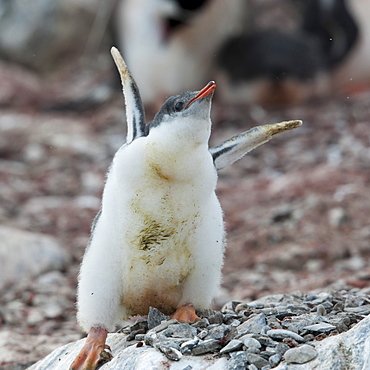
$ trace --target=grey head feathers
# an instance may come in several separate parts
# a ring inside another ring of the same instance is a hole
[[[196,97],[199,92],[187,91],[181,94],[168,98],[160,109],[157,113],[152,121],[147,125],[146,134],[148,134],[152,128],[157,126],[164,120],[166,116],[170,117],[171,116],[179,116],[186,117],[193,110],[189,109],[193,106],[188,106],[189,102]],[[211,99],[211,96],[207,96],[206,98]]]

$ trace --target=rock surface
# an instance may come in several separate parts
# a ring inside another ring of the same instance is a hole
[[[317,306],[312,301],[325,303],[332,302],[339,294],[324,294],[315,296],[270,296],[256,302],[246,303],[231,302],[225,305],[220,312],[200,312],[201,320],[191,325],[177,322],[176,320],[165,320],[149,330],[148,322],[152,321],[152,316],[158,316],[158,310],[152,308],[147,319],[140,319],[133,325],[128,325],[122,328],[119,333],[108,335],[107,343],[110,347],[114,358],[100,368],[104,369],[113,369],[120,368],[129,369],[162,368],[165,364],[166,368],[177,369],[222,369],[241,369],[250,366],[260,369],[276,368],[282,370],[305,369],[335,369],[348,368],[365,369],[370,363],[370,315],[366,316],[367,304],[359,304],[354,313],[350,311],[337,311],[332,304],[324,318],[317,315]],[[84,339],[57,349],[44,359],[31,366],[29,370],[56,369],[66,369],[78,354],[84,342]],[[341,292],[343,301],[351,296],[361,302],[365,292],[351,292]],[[352,326],[350,330],[338,334],[341,320]],[[257,329],[256,322],[260,322],[263,316],[264,324]],[[216,317],[223,322],[210,324]],[[330,331],[328,325],[321,324],[335,322]],[[319,323],[307,326],[308,321]],[[281,329],[289,326],[292,330]],[[237,307],[245,309],[238,312]]]
[[[0,286],[0,290],[18,280],[20,276],[25,280],[30,279],[47,271],[54,270],[60,270],[65,267],[69,259],[68,255],[65,250],[61,247],[59,242],[54,237],[30,232],[8,227],[0,226],[0,269],[1,273]]]

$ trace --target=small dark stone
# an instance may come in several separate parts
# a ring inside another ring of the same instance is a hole
[[[233,321],[241,319],[242,317],[241,315],[233,314],[225,314],[223,318],[223,322],[228,325],[230,325]]]
[[[275,348],[276,352],[282,355],[289,349],[291,348],[286,344],[284,343],[278,343],[276,347]]]
[[[261,351],[256,347],[250,347],[246,349],[247,354],[248,353],[259,354]]]
[[[163,334],[168,337],[181,338],[193,338],[197,333],[197,329],[191,326],[187,323],[182,323],[180,324],[173,324],[168,326],[168,328],[163,331]]]
[[[227,337],[228,339],[232,339],[228,336],[229,334],[231,329],[228,325],[222,324],[211,328],[209,331],[207,336],[205,337],[208,339],[215,339],[219,340],[223,338],[223,337]]]
[[[343,312],[344,310],[344,304],[339,302],[335,304],[332,310],[332,311]]]
[[[273,368],[277,366],[280,362],[282,358],[282,355],[278,353],[277,353],[273,355],[267,360],[269,361],[269,365]]]
[[[149,330],[157,326],[162,322],[160,321],[168,320],[169,318],[170,317],[165,315],[157,309],[153,307],[149,307],[149,311],[147,319],[147,323],[148,327]]]
[[[212,324],[222,324],[224,319],[224,315],[220,312],[216,312],[215,314],[209,317],[208,318],[209,323]]]
[[[194,355],[201,355],[210,352],[214,352],[220,349],[221,347],[218,340],[213,339],[209,339],[205,341],[200,343],[195,347],[191,350],[191,354]]]
[[[242,335],[250,333],[260,334],[262,329],[267,323],[265,314],[262,313],[257,315],[250,318],[242,324],[237,328],[239,337],[240,336],[244,336]]]
[[[131,332],[136,331],[144,331],[145,334],[148,329],[148,324],[147,320],[143,319],[138,319],[131,327]]]
[[[202,319],[197,321],[191,325],[192,327],[196,328],[203,329],[209,326],[210,324],[207,318],[202,318]]]
[[[127,341],[131,341],[135,339],[136,335],[141,334],[145,334],[145,330],[144,329],[140,329],[138,330],[132,331],[131,333],[127,335],[126,339]]]
[[[240,351],[239,352],[235,352],[230,354],[231,357],[228,362],[227,367],[228,370],[245,370],[247,367],[248,361],[246,352]]]
[[[251,353],[247,353],[247,359],[249,363],[253,364],[259,368],[259,369],[265,366],[269,365],[269,362],[261,356],[256,354]]]

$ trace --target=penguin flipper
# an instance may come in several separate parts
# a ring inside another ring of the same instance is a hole
[[[235,136],[219,145],[210,149],[210,152],[213,158],[214,164],[217,170],[224,168],[233,163],[258,146],[268,141],[274,136],[281,133],[298,127],[302,125],[302,121],[298,120],[294,120],[292,121],[285,121],[278,123],[259,126],[253,128],[245,132]]]
[[[111,49],[111,53],[121,77],[123,92],[125,97],[127,125],[127,138],[126,142],[129,143],[137,138],[145,135],[145,116],[143,104],[140,95],[139,90],[120,53],[117,48],[113,47]]]

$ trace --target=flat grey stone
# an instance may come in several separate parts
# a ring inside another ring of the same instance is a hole
[[[191,326],[187,323],[183,323],[179,324],[174,324],[167,326],[169,327],[162,332],[166,336],[170,336],[176,338],[193,338],[197,333],[197,329]]]
[[[157,309],[153,307],[149,307],[149,311],[147,319],[148,329],[152,329],[152,328],[156,327],[161,324],[161,322],[169,319],[169,317],[165,315]]]
[[[158,333],[166,329],[171,325],[179,322],[175,319],[171,319],[171,320],[161,322],[160,324],[150,330],[153,331],[156,333]]]
[[[261,344],[257,339],[253,338],[249,335],[247,333],[247,335],[240,337],[239,340],[243,342],[243,343],[246,347],[251,348],[249,347],[261,348]]]
[[[231,357],[227,363],[227,368],[224,370],[245,370],[248,363],[247,355],[245,352],[241,351],[239,352],[234,352],[230,354]]]
[[[269,362],[265,359],[259,355],[251,353],[247,353],[247,358],[249,362],[250,363],[255,365],[259,369],[265,366],[269,365]]]
[[[330,323],[321,322],[321,323],[305,326],[303,329],[315,332],[325,332],[330,331],[336,329],[336,326],[329,324]]]
[[[243,342],[239,340],[235,339],[233,339],[224,347],[220,350],[220,354],[232,352],[236,351],[241,349],[243,345]]]
[[[263,327],[267,325],[266,316],[262,313],[260,314],[255,315],[257,316],[252,317],[246,321],[237,328],[238,334],[239,337],[244,335],[250,333],[260,334]]]
[[[294,348],[292,348],[286,351],[284,355],[284,358],[288,364],[303,364],[312,360],[317,357],[318,354],[315,348],[309,345],[305,344],[304,345]]]
[[[209,323],[212,324],[222,324],[223,322],[224,315],[220,312],[216,312],[215,314],[209,317],[208,318]]]
[[[218,340],[228,336],[229,332],[230,332],[230,328],[229,326],[224,324],[219,324],[221,325],[216,325],[216,326],[211,328],[208,333],[206,337],[206,339],[216,339]]]
[[[293,338],[295,340],[299,342],[304,342],[304,338],[298,334],[295,333],[289,330],[283,329],[269,329],[266,334],[270,337],[274,339],[283,339],[287,337]]]
[[[282,355],[278,353],[275,354],[269,357],[269,363],[272,368],[276,367],[280,362],[282,358]]]
[[[187,341],[181,344],[181,352],[184,354],[190,354],[192,349],[200,342],[200,339],[198,337],[194,337],[196,338]]]
[[[182,357],[182,353],[177,349],[171,346],[161,345],[160,344],[157,348],[169,359],[175,361],[179,361]]]
[[[17,281],[31,279],[45,272],[55,270],[61,270],[66,266],[69,260],[68,254],[60,245],[57,239],[48,235],[26,231],[10,227],[0,226],[0,238],[1,242],[0,251],[0,268],[1,274],[0,285],[0,289]]]
[[[275,348],[276,352],[282,355],[289,349],[291,348],[285,343],[281,343],[283,342],[280,343],[279,342]]]
[[[210,339],[203,342],[201,342],[195,347],[191,350],[191,354],[194,355],[201,355],[206,353],[213,352],[217,350],[221,347],[218,340],[212,339]]]

